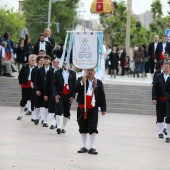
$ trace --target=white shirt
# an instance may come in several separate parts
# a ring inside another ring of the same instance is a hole
[[[68,80],[69,74],[68,70],[64,70],[63,68],[62,76],[63,74],[64,83],[65,84],[63,85],[68,84]]]
[[[165,75],[167,74],[163,74],[165,82],[166,82],[169,76],[169,74]]]
[[[44,38],[45,41],[49,41],[49,38],[47,37]]]
[[[46,47],[45,49],[46,44],[45,40],[44,42],[40,42],[39,45],[39,51],[42,50],[44,50],[46,53]]]
[[[45,72],[47,75],[47,71],[49,70],[49,67],[46,68],[45,66]]]
[[[2,49],[2,58],[5,58],[6,53],[5,52],[5,48],[2,46],[0,46],[0,49]]]
[[[31,75],[32,69],[35,67],[30,68],[32,67],[29,67],[30,71],[28,78],[28,80],[31,80]]]
[[[165,52],[166,43],[163,42],[162,47],[163,45],[163,52]]]
[[[158,44],[158,42],[155,42],[154,45],[154,50],[155,52]]]

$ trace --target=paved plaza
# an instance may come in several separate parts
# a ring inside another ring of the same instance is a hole
[[[143,115],[120,114],[112,113],[99,117],[99,133],[96,138],[95,147],[99,153],[98,155],[78,154],[77,151],[82,145],[80,136],[78,132],[78,126],[76,120],[76,113],[71,111],[71,119],[66,128],[67,133],[65,134],[58,135],[55,130],[50,130],[49,128],[45,128],[40,125],[36,126],[30,121],[31,117],[25,115],[21,121],[16,120],[20,108],[10,107],[1,107],[0,108],[0,152],[0,170],[170,170],[170,143],[164,143],[165,139],[158,139],[156,132],[155,116]]]

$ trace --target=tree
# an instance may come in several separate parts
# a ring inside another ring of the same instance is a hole
[[[0,8],[0,23],[1,27],[0,31],[0,35],[3,35],[5,31],[6,32],[9,32],[11,36],[11,39],[16,42],[20,41],[19,40],[19,31],[23,29],[24,29],[25,25],[25,18],[21,15],[20,14],[13,11],[13,9],[7,10],[5,5],[5,7],[4,8]]]
[[[105,43],[108,44],[112,45],[114,44],[124,46],[126,41],[126,20],[127,18],[126,5],[124,0],[120,1],[121,2],[115,1],[113,2],[114,6],[114,11],[113,15],[108,15],[110,16],[105,15],[101,15],[101,19],[104,30]],[[140,21],[136,21],[136,20],[133,14],[131,16],[131,36],[130,34],[131,42],[131,47],[138,46],[145,43],[146,44],[148,44],[147,40],[148,34],[147,30],[143,27],[142,26]]]
[[[161,0],[154,0],[151,5],[151,11],[153,14],[153,18],[154,20],[158,19],[162,19],[161,18],[163,14],[162,9],[162,5],[160,1]]]
[[[66,29],[67,30],[71,29],[73,20],[75,20],[76,16],[76,10],[79,0],[66,0],[68,1],[53,3],[52,6],[51,20],[52,26],[51,25],[52,34],[55,38],[56,36],[56,42],[63,42],[65,38],[66,33]],[[39,33],[42,33],[47,26],[48,12],[48,0],[24,0],[23,5],[24,16],[26,17],[26,28],[27,28],[33,42],[36,42],[38,38]],[[56,22],[60,22],[60,34],[56,34]]]

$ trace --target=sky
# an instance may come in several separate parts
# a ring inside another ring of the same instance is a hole
[[[97,19],[99,18],[98,14],[91,14],[90,10],[91,2],[92,4],[93,0],[80,0],[81,4],[80,3],[81,7],[78,10],[78,12],[81,17],[82,18],[87,20],[92,19]],[[141,14],[148,10],[150,10],[151,7],[150,7],[153,0],[132,0],[132,9],[134,14]],[[6,3],[10,9],[11,8],[13,7],[16,11],[18,8],[18,0],[0,0],[0,6],[4,6]],[[169,6],[167,5],[167,1],[169,0],[161,0],[161,2],[163,6],[163,12],[165,16],[167,15],[167,11],[170,10]],[[60,3],[62,3],[61,1]]]

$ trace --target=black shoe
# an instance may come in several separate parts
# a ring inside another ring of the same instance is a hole
[[[57,130],[57,125],[55,127]]]
[[[65,133],[67,132],[63,129],[62,128],[61,133]]]
[[[91,148],[88,152],[90,154],[97,155],[99,153],[95,151],[97,150],[92,148]]]
[[[168,143],[170,142],[170,138],[168,138],[170,137],[166,138],[165,142]]]
[[[164,138],[163,134],[159,134],[159,138]]]
[[[35,122],[37,120],[31,119],[32,122]]]
[[[8,77],[15,77],[13,75],[9,74],[5,75]]]
[[[163,132],[166,136],[167,134],[166,129],[163,129]]]
[[[48,125],[49,124],[45,123],[44,122],[43,127],[48,127]]]
[[[81,148],[81,149],[76,152],[79,153],[87,153],[88,151],[89,150],[84,147]]]
[[[31,115],[31,111],[29,111],[25,114],[27,115]]]
[[[51,125],[50,129],[55,129],[55,126],[53,125]]]
[[[17,120],[21,120],[22,118],[23,117],[19,116],[18,115]]]
[[[61,129],[59,128],[55,131],[59,134],[61,134]]]
[[[38,125],[39,124],[39,120],[37,118],[34,122],[35,125]]]
[[[43,122],[45,121],[43,120],[42,119],[41,124],[45,124]]]
[[[25,107],[24,110],[24,112],[27,112],[28,110],[29,109]]]
[[[12,72],[18,72],[14,69],[12,69]]]

